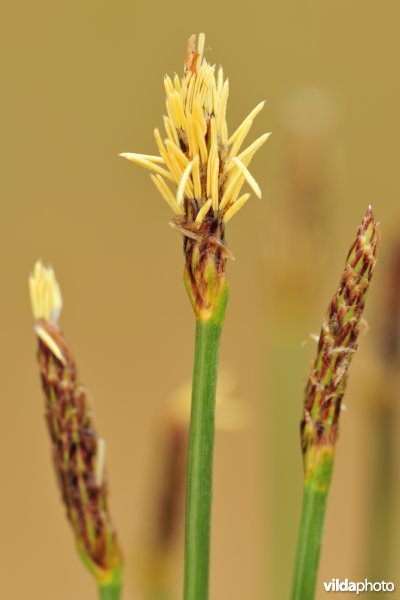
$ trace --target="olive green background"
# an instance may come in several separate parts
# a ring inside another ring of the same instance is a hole
[[[39,256],[54,265],[64,296],[62,325],[77,356],[81,377],[93,394],[96,425],[106,440],[112,512],[124,550],[126,565],[124,600],[144,597],[139,585],[160,449],[160,430],[165,407],[177,388],[191,379],[194,321],[182,282],[181,237],[168,227],[170,213],[145,172],[116,156],[123,151],[154,153],[153,128],[161,125],[164,108],[163,74],[181,71],[187,36],[205,30],[208,60],[223,65],[230,82],[228,121],[231,131],[262,98],[268,101],[248,139],[270,130],[274,134],[254,160],[252,170],[263,191],[262,201],[255,198],[229,223],[228,241],[237,261],[229,263],[231,293],[221,351],[221,365],[234,375],[234,395],[243,402],[247,416],[238,432],[218,431],[216,440],[212,548],[211,597],[215,600],[284,600],[288,597],[300,506],[302,470],[298,434],[304,381],[314,349],[313,342],[300,346],[308,334],[317,331],[355,231],[370,202],[383,226],[382,254],[365,314],[370,327],[352,367],[329,507],[317,598],[325,598],[321,582],[335,577],[393,579],[399,588],[391,597],[400,599],[399,546],[396,541],[385,573],[376,577],[368,562],[371,531],[380,514],[372,509],[377,404],[385,371],[379,360],[379,337],[385,309],[385,280],[392,240],[399,236],[400,42],[398,31],[400,8],[395,0],[322,0],[267,2],[176,2],[3,0],[0,6],[1,83],[0,108],[0,205],[0,399],[0,596],[9,600],[63,600],[96,598],[93,583],[76,556],[52,469],[37,368],[26,277]],[[178,532],[171,575],[173,598],[180,598],[182,571],[181,526]],[[399,499],[399,442],[394,443],[394,501]],[[390,526],[394,541],[400,539],[398,518]],[[393,416],[398,439],[399,410]],[[398,388],[393,387],[392,398],[400,402]]]

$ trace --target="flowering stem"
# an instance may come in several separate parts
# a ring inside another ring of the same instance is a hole
[[[209,320],[197,319],[196,330],[191,417],[189,441],[187,495],[186,508],[184,600],[206,600],[208,596],[211,506],[212,494],[212,466],[213,458],[215,401],[219,347],[227,296],[223,295],[218,316]]]
[[[345,267],[340,280],[339,286],[330,303],[323,322],[318,342],[317,354],[312,364],[311,373],[306,384],[303,416],[300,430],[304,469],[304,492],[302,513],[300,523],[298,547],[293,580],[292,600],[313,600],[315,591],[326,504],[332,476],[335,446],[337,442],[342,401],[345,393],[349,368],[353,357],[357,349],[363,311],[370,282],[376,262],[380,236],[371,208],[369,207],[348,254]]]
[[[321,467],[316,470],[314,476],[309,480],[305,481],[303,493],[303,501],[298,538],[297,552],[293,579],[292,600],[313,600],[317,581],[318,569],[326,507],[333,467],[333,459],[325,457],[322,461]]]
[[[99,586],[99,596],[100,600],[120,600],[121,596],[121,581],[114,581]]]

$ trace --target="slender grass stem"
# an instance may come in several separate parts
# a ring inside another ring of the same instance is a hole
[[[120,600],[121,596],[121,581],[114,581],[109,583],[105,584],[99,586],[99,596],[100,600]]]
[[[292,600],[312,600],[314,597],[317,579],[327,500],[329,492],[329,487],[333,466],[333,461],[326,465],[325,469],[318,474],[310,481],[305,482],[303,493],[303,500],[298,539],[297,552],[293,579]]]
[[[195,351],[192,396],[192,405],[189,444],[187,494],[186,509],[185,559],[184,586],[184,600],[206,600],[208,596],[211,506],[212,496],[212,472],[214,437],[214,419],[219,345],[223,319],[213,319],[206,321],[198,319],[196,325]]]

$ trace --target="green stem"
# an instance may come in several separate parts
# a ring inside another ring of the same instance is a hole
[[[120,600],[121,596],[121,583],[117,581],[114,581],[107,584],[99,585],[99,600]]]
[[[292,600],[314,600],[321,546],[323,533],[326,508],[333,466],[333,460],[325,463],[322,469],[317,469],[311,478],[307,478],[304,485],[302,510],[301,514],[292,590]]]
[[[212,472],[214,437],[214,419],[219,345],[223,319],[223,313],[221,318],[205,321],[197,320],[196,332],[190,431],[189,444],[186,513],[184,589],[184,600],[207,600],[208,596],[211,506],[212,494]]]

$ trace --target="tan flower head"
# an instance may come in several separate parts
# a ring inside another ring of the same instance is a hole
[[[196,45],[196,36],[190,36],[184,67],[184,75],[180,79],[176,73],[172,80],[168,75],[164,79],[167,114],[164,118],[166,138],[162,137],[159,130],[155,129],[154,133],[159,155],[151,156],[142,154],[124,153],[120,155],[152,171],[151,178],[157,188],[177,217],[175,224],[186,234],[192,231],[194,236],[206,217],[226,223],[249,199],[250,193],[241,193],[245,181],[257,196],[261,197],[261,190],[248,168],[253,156],[271,134],[264,134],[243,150],[242,146],[256,116],[264,106],[264,101],[255,107],[233,134],[229,136],[226,118],[229,84],[220,66],[217,75],[215,65],[208,64],[203,55],[205,40],[204,34],[200,34]]]

